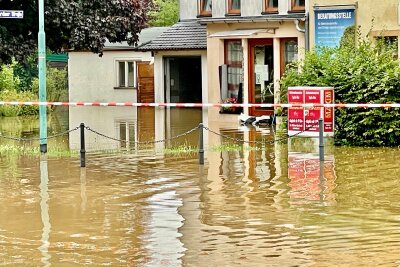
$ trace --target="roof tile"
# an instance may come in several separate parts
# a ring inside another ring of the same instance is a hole
[[[143,50],[147,51],[152,50],[167,50],[190,49],[206,49],[207,45],[207,34],[206,25],[201,25],[196,21],[187,21],[185,22],[179,22],[172,26],[150,42],[138,48],[139,50]]]

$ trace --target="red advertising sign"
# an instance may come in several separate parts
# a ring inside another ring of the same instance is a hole
[[[288,111],[288,127],[289,131],[304,131],[304,109],[302,108],[290,108]]]
[[[333,132],[334,129],[333,128],[334,109],[330,107],[325,107],[324,110],[324,132]],[[329,104],[333,103],[333,97],[334,99],[333,90],[331,89],[327,90],[324,90],[324,102],[325,104]]]
[[[321,112],[321,108],[307,108],[297,107],[288,109],[288,134],[298,134],[301,136],[318,136],[319,132],[319,120],[322,115],[324,122],[324,135],[332,136],[334,132],[334,108],[328,107],[323,107],[323,115]],[[329,104],[334,103],[334,91],[332,87],[288,87],[288,104]],[[298,131],[305,131],[299,134]]]
[[[320,90],[305,90],[305,103],[308,104],[320,104],[321,102],[321,94]]]
[[[289,90],[288,93],[288,103],[294,104],[295,103],[300,103],[300,104],[304,103],[304,91],[302,90]]]
[[[319,132],[319,124],[320,112],[320,108],[315,108],[311,109],[306,109],[304,113],[305,123],[305,129],[310,132]]]

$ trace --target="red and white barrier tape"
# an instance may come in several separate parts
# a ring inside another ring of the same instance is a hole
[[[75,107],[86,106],[105,106],[103,107],[112,106],[135,107],[175,107],[179,108],[194,107],[214,107],[218,108],[225,107],[236,107],[234,108],[243,107],[266,108],[294,108],[298,107],[309,108],[330,107],[335,108],[400,108],[400,103],[368,104],[359,104],[355,103],[345,104],[338,103],[332,104],[271,104],[235,103],[237,104],[231,103],[144,103],[122,102],[29,102],[7,101],[0,101],[0,105],[16,105],[39,106],[71,106]]]

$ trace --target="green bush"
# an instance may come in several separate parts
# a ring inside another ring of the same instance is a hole
[[[37,115],[39,110],[38,106],[16,105],[0,105],[0,116],[11,117],[26,115]],[[29,101],[37,101],[37,96],[32,93],[28,91],[22,92],[18,92],[15,90],[6,90],[0,92],[0,99],[3,101],[18,101],[22,102]]]
[[[49,101],[68,101],[68,82],[67,73],[66,69],[59,69],[55,68],[47,67],[46,76],[46,99]],[[31,91],[36,95],[38,95],[39,89],[39,82],[38,78],[34,78],[32,82]]]
[[[27,58],[26,62],[22,63],[15,64],[13,67],[14,71],[14,75],[18,77],[20,81],[17,91],[29,91],[32,83],[32,80],[36,77],[38,77],[38,63],[37,54],[33,54]]]
[[[8,91],[12,91],[17,89],[20,83],[20,82],[19,78],[14,76],[14,71],[13,69],[16,64],[17,63],[12,63],[14,64],[6,65],[2,65],[0,69],[0,92],[8,90]]]
[[[0,72],[0,101],[18,101],[22,102],[29,101],[38,101],[39,82],[38,78],[31,78],[32,71],[28,76],[28,71],[24,70],[24,67],[14,62],[9,65],[2,65]],[[49,101],[68,101],[68,84],[67,71],[64,69],[59,69],[47,67],[46,82],[46,98]],[[30,115],[34,115],[38,114],[38,106],[26,106],[4,105],[0,107],[0,116],[5,116],[9,117],[13,116]],[[22,80],[18,75],[22,75]]]
[[[335,101],[342,103],[387,103],[400,102],[400,63],[393,55],[393,49],[387,45],[384,41],[375,43],[369,40],[363,40],[359,39],[356,46],[348,43],[338,48],[322,48],[307,53],[303,62],[297,62],[297,68],[289,68],[281,80],[281,102],[287,102],[287,87],[292,86],[333,86],[335,90]],[[335,109],[335,144],[340,145],[371,146],[400,146],[400,114],[398,109],[347,109]]]

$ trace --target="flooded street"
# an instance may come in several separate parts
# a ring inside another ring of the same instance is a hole
[[[273,142],[276,130],[268,126],[264,128],[242,127],[236,122],[230,126],[207,123],[200,109],[176,109],[166,110],[113,108],[82,107],[55,114],[49,122],[49,136],[77,127],[81,122],[105,136],[86,131],[87,154],[86,168],[79,168],[79,155],[40,158],[34,155],[0,155],[0,265],[17,266],[73,266],[77,265],[108,266],[387,266],[400,266],[400,191],[398,187],[400,150],[388,148],[364,148],[326,147],[326,160],[321,166],[317,154],[312,153],[315,143],[294,138],[287,142]],[[38,137],[38,120],[0,118],[0,131],[3,136]],[[162,153],[169,147],[190,146],[197,147],[198,132],[193,132],[176,139],[172,138],[196,127],[202,121],[212,130],[222,135],[205,130],[205,165],[200,167],[197,153]],[[60,149],[79,149],[79,130],[49,140],[49,152],[55,145]],[[235,150],[223,145],[235,144],[225,136],[248,141]],[[154,140],[168,140],[141,147],[139,143]],[[17,141],[0,139],[0,145],[22,143]],[[38,146],[37,140],[24,145]]]

